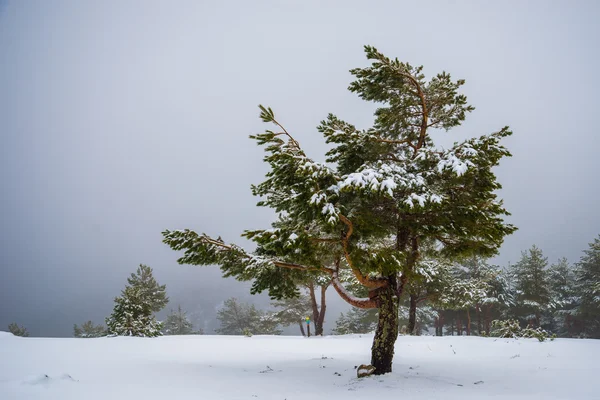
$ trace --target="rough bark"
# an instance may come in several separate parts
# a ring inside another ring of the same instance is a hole
[[[410,293],[410,298],[409,314],[408,327],[408,331],[410,335],[416,335],[416,312],[418,296],[415,294]]]
[[[374,375],[381,375],[392,371],[392,362],[394,354],[394,346],[398,336],[398,298],[394,289],[396,286],[396,276],[389,277],[390,283],[387,287],[377,289],[377,300],[379,315],[379,319],[372,347],[371,365],[375,368]]]

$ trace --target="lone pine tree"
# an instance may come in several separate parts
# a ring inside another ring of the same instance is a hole
[[[141,263],[135,273],[131,273],[130,277],[127,279],[129,286],[137,288],[140,294],[150,305],[153,312],[158,312],[165,307],[169,300],[166,294],[166,285],[159,285],[154,277],[152,268]]]
[[[147,299],[141,290],[136,287],[127,286],[120,296],[115,298],[115,303],[112,314],[106,318],[107,331],[109,335],[128,336],[153,337],[161,335],[162,324],[156,321],[152,311],[152,304]]]
[[[257,247],[253,253],[217,238],[187,230],[163,231],[163,241],[173,249],[185,251],[178,263],[198,265],[220,265],[224,275],[253,281],[252,293],[268,290],[273,299],[298,295],[296,284],[305,274],[328,275],[335,290],[349,304],[362,309],[378,308],[378,322],[371,351],[371,361],[375,375],[391,372],[395,344],[398,334],[398,303],[406,285],[412,278],[423,244],[441,256],[494,255],[506,236],[517,229],[502,219],[508,213],[494,192],[501,188],[492,170],[502,158],[511,154],[499,142],[512,133],[507,126],[494,133],[456,143],[447,149],[436,146],[431,135],[432,130],[449,130],[460,125],[473,108],[459,91],[465,80],[454,80],[444,71],[427,81],[421,68],[389,58],[367,45],[365,50],[371,66],[350,70],[356,79],[348,88],[363,99],[378,104],[372,129],[361,130],[331,114],[317,128],[332,147],[324,162],[316,162],[305,153],[297,139],[278,121],[270,108],[260,106],[262,120],[273,125],[275,129],[251,136],[267,153],[264,160],[271,167],[263,182],[252,187],[253,194],[262,198],[257,205],[274,209],[280,215],[269,230],[244,231],[243,236],[255,242]],[[340,271],[348,268],[368,291],[368,298],[358,298],[347,292],[339,279]]]

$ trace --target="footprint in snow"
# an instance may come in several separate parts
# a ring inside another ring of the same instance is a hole
[[[41,374],[24,380],[22,384],[35,385],[47,385],[55,381],[62,381],[79,382],[70,375],[65,373],[61,375],[57,378],[54,378],[46,374]]]

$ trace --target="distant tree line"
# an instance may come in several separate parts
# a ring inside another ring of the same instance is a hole
[[[600,236],[588,245],[578,263],[570,264],[565,257],[550,265],[540,248],[533,246],[522,253],[519,261],[504,268],[490,264],[483,258],[469,258],[458,261],[430,258],[424,256],[399,306],[399,331],[404,334],[467,335],[487,336],[497,334],[503,329],[514,329],[516,323],[521,328],[541,329],[559,337],[578,338],[600,338]],[[127,285],[115,300],[113,311],[106,321],[106,327],[89,321],[73,326],[73,336],[79,338],[92,338],[106,336],[146,336],[204,334],[202,329],[195,330],[185,311],[179,306],[168,314],[164,322],[158,322],[154,315],[168,304],[165,285],[158,284],[150,267],[142,264],[127,280]],[[274,301],[271,310],[262,310],[233,298],[226,300],[216,314],[220,325],[214,332],[226,335],[279,335],[284,327],[297,324],[300,335],[307,336],[305,320],[308,316],[313,326],[313,335],[322,335],[326,309],[326,292],[331,280],[316,276],[300,283],[298,296]],[[335,335],[374,332],[378,321],[377,309],[353,308],[339,316],[332,331]],[[344,274],[340,278],[351,293],[357,296],[366,296],[364,287],[356,282],[353,274]],[[28,337],[30,332],[24,327],[11,322],[7,329],[16,336]]]
[[[577,263],[571,265],[564,257],[550,265],[542,250],[535,246],[522,253],[519,261],[505,268],[489,265],[484,259],[472,258],[456,262],[440,260],[424,260],[417,271],[418,276],[409,287],[408,293],[402,301],[399,312],[401,329],[405,333],[418,335],[427,332],[437,335],[494,335],[493,321],[514,320],[523,328],[542,329],[559,337],[582,338],[600,338],[600,235],[589,246]],[[361,310],[353,309],[337,318],[334,334],[374,332],[377,321],[376,310]]]

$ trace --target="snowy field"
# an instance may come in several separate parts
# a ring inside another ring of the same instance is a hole
[[[400,337],[397,342],[394,372],[385,376],[357,379],[354,366],[368,362],[372,335],[360,335],[316,338],[256,336],[250,338],[227,336],[174,336],[149,339],[141,338],[60,339],[54,338],[19,338],[0,331],[0,399],[116,400],[215,399],[339,400],[375,398],[379,399],[442,400],[465,399],[600,399],[600,340],[559,339],[555,341],[540,343],[534,339],[513,340],[472,337]]]

